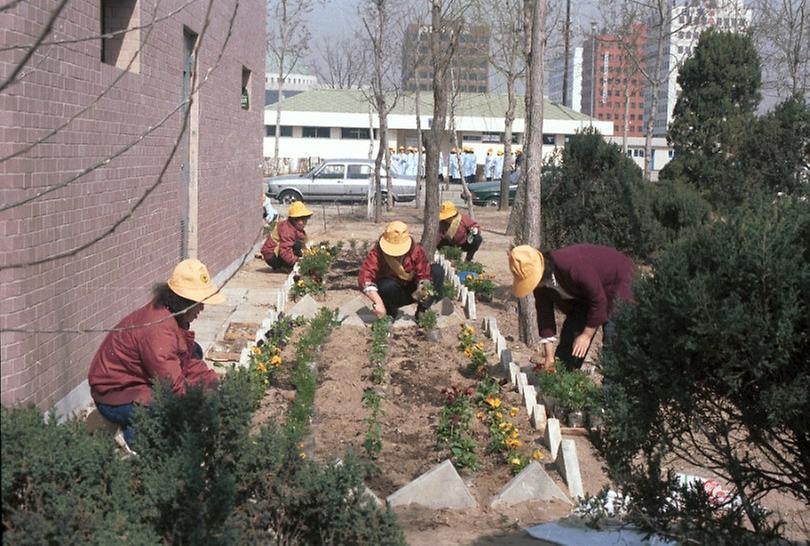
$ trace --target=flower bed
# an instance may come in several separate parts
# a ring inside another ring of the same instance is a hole
[[[552,370],[541,370],[536,372],[536,382],[539,393],[544,399],[546,410],[549,414],[566,421],[572,426],[582,426],[578,419],[570,417],[574,414],[588,413],[593,417],[601,414],[602,402],[602,393],[601,386],[597,384],[586,374],[580,370],[568,371],[562,365]]]
[[[298,274],[292,287],[292,297],[297,299],[307,294],[317,296],[325,294],[326,290],[324,280],[339,249],[339,246],[332,246],[327,242],[322,242],[317,245],[303,250],[303,254],[298,263]]]

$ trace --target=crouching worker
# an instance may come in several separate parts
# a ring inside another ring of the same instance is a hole
[[[512,293],[519,298],[534,294],[539,332],[544,353],[541,363],[545,369],[553,369],[556,356],[568,369],[581,368],[597,330],[601,325],[606,342],[614,332],[610,318],[619,300],[633,301],[631,286],[637,269],[629,257],[610,247],[586,244],[578,244],[544,253],[528,245],[517,246],[509,252],[509,265],[513,278]],[[555,307],[566,315],[558,342],[556,336]]]
[[[88,379],[92,397],[101,415],[122,427],[124,439],[129,447],[133,446],[134,433],[131,422],[136,406],[149,404],[152,399],[152,382],[157,379],[167,380],[175,394],[183,395],[188,386],[199,385],[215,389],[218,384],[218,375],[203,362],[202,348],[195,342],[195,333],[188,328],[207,304],[221,304],[226,300],[211,280],[205,266],[197,260],[188,259],[177,264],[168,282],[156,285],[153,291],[154,297],[148,304],[125,317],[105,338],[91,362]]]
[[[267,264],[275,270],[290,270],[303,254],[307,239],[305,228],[310,217],[313,213],[307,209],[303,202],[296,201],[289,206],[286,220],[278,222],[261,249],[262,256]]]
[[[415,318],[419,319],[437,298],[436,295],[441,293],[444,278],[442,268],[437,264],[430,265],[422,246],[415,242],[410,235],[406,224],[400,221],[390,222],[376,245],[372,247],[360,269],[358,280],[359,286],[372,303],[372,308],[377,317],[383,318],[386,314],[395,319],[399,308],[417,302]]]
[[[439,215],[439,240],[437,244],[437,248],[448,246],[457,246],[466,252],[466,261],[471,261],[482,243],[482,238],[479,225],[467,215],[458,211],[454,204],[448,200],[441,204]]]

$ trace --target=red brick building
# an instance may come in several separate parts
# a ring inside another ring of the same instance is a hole
[[[89,363],[105,333],[88,331],[113,327],[119,319],[147,301],[152,284],[167,280],[174,265],[183,257],[199,257],[219,281],[249,252],[262,227],[259,212],[263,124],[265,6],[260,0],[234,0],[70,0],[55,20],[52,30],[17,74],[13,74],[59,4],[55,0],[28,0],[0,12],[0,48],[24,47],[0,52],[0,210],[0,262],[0,376],[3,404],[30,403],[67,412],[90,401],[86,378]],[[210,5],[210,25],[203,24]],[[190,96],[192,107],[182,106]]]
[[[645,80],[638,71],[633,56],[640,62],[643,57],[645,38],[645,28],[639,25],[632,33],[630,37],[623,37],[625,42],[631,45],[621,46],[622,37],[612,34],[598,34],[586,40],[583,47],[582,92],[582,112],[601,120],[612,121],[614,125],[614,135],[623,136],[626,119],[628,136],[643,136],[644,98]],[[595,90],[592,78],[595,79]]]

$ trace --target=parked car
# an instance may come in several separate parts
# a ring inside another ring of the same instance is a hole
[[[330,159],[322,162],[308,172],[303,174],[279,176],[265,179],[267,196],[286,204],[297,200],[314,201],[365,201],[373,182],[374,161],[366,159]],[[406,202],[415,200],[416,188],[416,181],[414,176],[392,175],[393,198],[395,202]],[[382,169],[383,194],[386,195],[385,169]]]
[[[470,183],[468,186],[473,198],[473,204],[481,206],[485,206],[498,207],[501,192],[500,181],[495,181],[491,182]],[[510,184],[509,189],[509,204],[514,202],[517,186],[517,184]]]

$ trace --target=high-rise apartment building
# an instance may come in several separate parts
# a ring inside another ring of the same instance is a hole
[[[547,81],[547,96],[551,101],[568,107],[578,112],[582,112],[582,88],[583,66],[583,47],[576,47],[571,49],[567,67],[568,77],[564,79],[565,63],[564,55],[553,59],[550,63]],[[568,88],[563,93],[563,84]]]
[[[743,32],[749,27],[752,16],[751,10],[745,7],[742,0],[722,0],[682,3],[671,7],[664,44],[661,75],[663,82],[658,91],[658,101],[655,112],[651,112],[651,89],[647,89],[645,121],[650,115],[654,116],[653,136],[666,136],[667,131],[680,90],[677,81],[680,66],[690,57],[698,42],[700,34],[706,29],[713,28],[724,31]],[[656,41],[652,38],[647,44],[647,56],[648,70],[653,74],[654,55],[657,47]]]
[[[623,135],[626,129],[628,136],[639,136],[643,135],[644,97],[645,80],[637,68],[637,60],[643,56],[646,35],[644,26],[638,24],[628,36],[622,37],[612,34],[594,32],[585,42],[582,49],[582,75],[581,92],[582,112],[600,120],[612,121],[614,125],[614,135]]]
[[[448,75],[452,78],[456,92],[488,93],[489,89],[489,52],[491,31],[488,25],[467,26],[458,38],[458,45]],[[408,27],[403,41],[402,62],[402,88],[411,91],[418,89],[427,91],[432,89],[433,72],[430,55],[430,26],[413,24]],[[449,36],[442,36],[442,44],[449,44]]]

